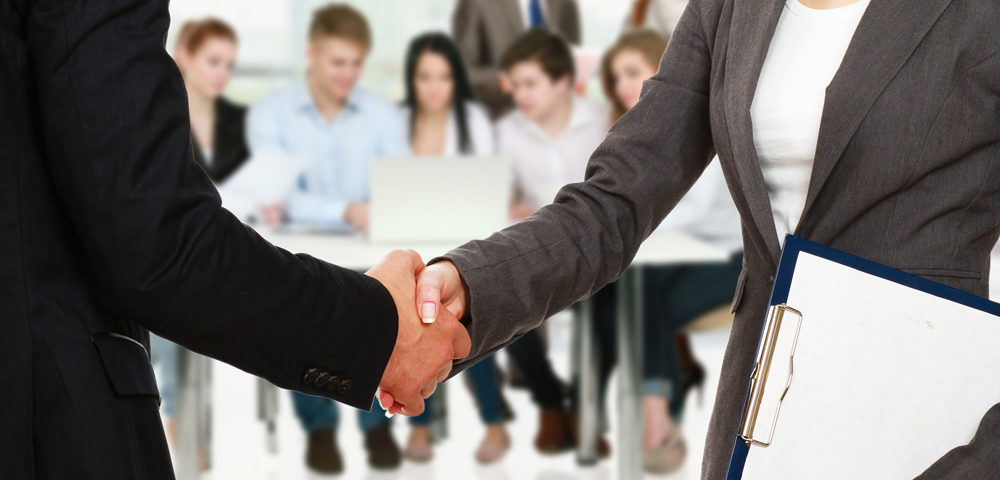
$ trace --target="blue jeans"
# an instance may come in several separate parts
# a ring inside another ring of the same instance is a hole
[[[467,369],[465,373],[472,384],[473,391],[477,398],[479,406],[481,421],[487,425],[499,423],[504,420],[502,408],[501,394],[495,359],[492,355],[485,358]],[[437,395],[433,395],[425,401],[425,410],[421,415],[409,418],[412,426],[427,426],[432,422],[431,405]]]
[[[293,391],[291,394],[296,414],[304,430],[310,433],[323,428],[329,428],[335,431],[339,424],[339,411],[337,405],[330,399],[305,394]],[[366,433],[384,424],[389,422],[379,404],[374,399],[369,411],[358,411],[361,431]]]
[[[150,332],[150,340],[152,363],[158,367],[157,383],[161,398],[161,409],[164,416],[171,418],[176,415],[176,390],[178,363],[178,352],[181,347]]]

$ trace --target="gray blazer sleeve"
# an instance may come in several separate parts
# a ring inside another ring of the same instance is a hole
[[[444,255],[457,266],[472,295],[466,321],[472,341],[471,356],[455,365],[455,373],[540,325],[543,320],[588,296],[619,276],[628,267],[640,244],[678,202],[696,180],[711,159],[712,145],[709,121],[710,52],[697,11],[690,7],[680,22],[677,34],[662,58],[659,72],[645,83],[640,103],[619,121],[591,157],[584,182],[563,187],[552,204],[539,210],[535,215],[484,240],[470,242]]]
[[[969,444],[952,449],[947,454],[932,465],[929,469],[919,476],[917,480],[994,480],[1000,472],[1000,403],[987,411],[974,438]]]

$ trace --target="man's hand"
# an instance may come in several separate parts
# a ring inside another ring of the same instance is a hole
[[[433,324],[423,324],[415,311],[416,275],[425,269],[423,262],[417,253],[411,250],[392,252],[366,274],[380,281],[393,297],[399,317],[399,325],[396,343],[380,382],[378,397],[381,404],[390,413],[401,413],[409,416],[418,415],[424,411],[424,399],[433,393],[438,383],[445,380],[450,372],[453,360],[466,357],[472,348],[468,333],[455,315],[448,313],[439,316]]]
[[[348,204],[344,214],[344,220],[355,229],[362,232],[367,232],[369,226],[370,212],[368,204],[352,202]]]
[[[272,228],[276,227],[283,223],[284,215],[284,203],[277,203],[271,205],[265,206],[260,209],[260,216],[261,222],[264,226]]]
[[[509,219],[516,221],[521,221],[531,216],[535,212],[534,208],[527,204],[519,202],[512,204],[509,210]]]

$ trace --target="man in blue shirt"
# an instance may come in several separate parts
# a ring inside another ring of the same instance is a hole
[[[375,157],[408,154],[404,120],[396,107],[357,85],[370,44],[367,27],[359,13],[347,6],[331,5],[315,12],[307,53],[309,68],[305,81],[274,93],[258,102],[251,110],[248,120],[248,140],[254,155],[270,153],[308,158],[310,162],[284,207],[284,213],[291,222],[344,231],[366,230],[368,222],[368,199],[370,160]],[[353,19],[362,25],[347,25]]]
[[[345,232],[367,230],[369,217],[368,209],[370,161],[375,157],[406,154],[408,150],[404,121],[396,108],[357,85],[371,42],[370,32],[364,17],[350,6],[331,4],[316,10],[310,28],[307,54],[309,68],[305,81],[272,94],[253,107],[248,118],[248,139],[253,155],[274,154],[310,159],[295,188],[278,209],[290,222]],[[334,434],[339,421],[337,407],[328,399],[292,392],[296,412],[309,436],[306,460],[311,468],[326,473],[340,472],[343,467]],[[369,463],[376,468],[394,468],[401,462],[400,449],[390,434],[388,420],[374,404],[370,412],[361,412],[360,420],[369,454]]]

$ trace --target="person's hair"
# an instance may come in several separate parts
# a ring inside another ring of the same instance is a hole
[[[452,106],[458,129],[459,151],[464,154],[471,153],[472,147],[466,103],[475,99],[471,83],[465,65],[458,47],[450,37],[442,33],[434,32],[419,36],[410,43],[405,61],[405,76],[406,94],[404,102],[411,112],[409,122],[411,139],[415,130],[414,126],[419,107],[415,86],[415,77],[418,61],[423,54],[428,52],[438,54],[444,57],[450,66],[454,87],[452,98]]]
[[[343,4],[331,3],[319,8],[314,11],[310,26],[308,40],[313,41],[326,37],[333,37],[348,40],[357,44],[367,50],[371,49],[372,37],[368,22],[362,14],[351,6]]]
[[[212,38],[220,38],[237,43],[238,41],[235,30],[227,23],[217,18],[211,17],[207,17],[199,20],[189,20],[182,24],[177,36],[175,46],[175,51],[182,50],[189,54],[194,54],[203,46],[206,41]]]
[[[612,105],[612,122],[621,117],[628,109],[621,101],[616,94],[615,89],[616,78],[612,69],[612,64],[616,56],[623,51],[635,51],[640,53],[649,65],[656,69],[668,43],[668,39],[656,31],[645,29],[638,29],[623,34],[607,51],[604,55],[601,63],[600,74],[603,89]]]
[[[561,34],[548,28],[541,27],[530,30],[522,35],[511,44],[502,55],[500,64],[502,69],[509,72],[516,65],[523,62],[532,61],[538,62],[545,73],[554,81],[558,80],[564,76],[568,76],[571,86],[575,80],[575,67],[572,53],[569,44]]]

